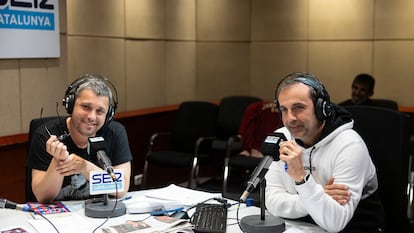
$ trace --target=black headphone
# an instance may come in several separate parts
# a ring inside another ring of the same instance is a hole
[[[275,103],[280,113],[279,104],[277,98],[278,92],[280,91],[279,89],[283,83],[290,82],[299,82],[304,84],[312,88],[312,95],[315,111],[316,117],[320,120],[324,120],[328,118],[332,113],[332,105],[330,101],[330,97],[326,89],[320,80],[311,74],[302,72],[297,72],[288,75],[279,82],[275,90]]]
[[[110,98],[109,108],[105,120],[105,125],[112,120],[116,110],[118,104],[118,100],[117,91],[114,85],[105,77],[100,75],[92,74],[86,74],[72,82],[66,89],[64,99],[63,97],[62,103],[66,110],[67,114],[72,114],[74,108],[76,97],[76,93],[79,87],[83,84],[93,80],[104,83],[112,93],[112,98]]]

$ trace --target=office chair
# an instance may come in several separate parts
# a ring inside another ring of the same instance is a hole
[[[212,147],[216,154],[225,155],[227,149],[228,143],[228,139],[238,134],[239,127],[242,121],[243,115],[248,105],[253,102],[262,101],[260,98],[252,96],[228,96],[222,98],[220,102],[218,112],[216,126],[216,138],[213,142]],[[233,143],[233,150],[239,150],[241,145],[237,143]]]
[[[373,102],[375,106],[391,109],[396,111],[400,110],[398,108],[398,103],[396,101],[388,99],[372,99],[372,103]]]
[[[352,114],[354,121],[354,129],[359,133],[366,143],[372,159],[376,167],[379,187],[378,189],[385,213],[385,232],[393,232],[406,233],[411,232],[409,221],[407,215],[407,199],[406,190],[408,183],[409,143],[410,124],[408,115],[395,111],[384,108],[367,106],[347,106],[344,108]]]
[[[207,152],[214,137],[214,129],[216,121],[218,106],[214,103],[199,101],[188,101],[180,104],[172,131],[168,132],[161,132],[155,133],[150,137],[149,148],[146,157],[144,168],[144,185],[147,185],[148,168],[149,164],[153,164],[164,167],[185,168],[189,168],[190,172],[188,186],[192,188],[196,186],[199,164],[205,162],[209,158]],[[160,144],[164,144],[164,148],[160,149]],[[165,139],[170,139],[167,144]],[[170,148],[165,148],[166,144]]]
[[[247,157],[239,153],[245,149],[247,153],[253,148],[260,150],[261,145],[268,134],[272,133],[275,130],[283,125],[279,113],[272,102],[258,101],[259,102],[254,102],[248,105],[243,115],[242,121],[239,128],[238,135],[229,138],[226,152],[226,156],[224,161],[223,178],[222,190],[224,195],[227,191],[229,174],[232,169],[237,169],[246,173],[250,173],[255,169],[262,159],[257,157]],[[232,149],[234,143],[240,143],[241,146],[239,150]]]
[[[44,123],[46,123],[49,121],[54,120],[60,118],[57,116],[49,116],[51,117],[36,118],[31,120],[29,127],[28,147],[26,157],[26,161],[27,159],[29,154],[32,138],[34,134],[39,127],[43,127]],[[25,198],[26,202],[32,202],[37,201],[33,193],[31,185],[32,177],[31,168],[27,167],[27,165],[26,164],[25,173]],[[64,121],[65,117],[61,116],[62,121]]]

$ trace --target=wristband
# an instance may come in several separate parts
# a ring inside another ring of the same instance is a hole
[[[297,182],[295,180],[295,185],[300,185],[306,183],[308,181],[310,174],[307,174],[301,181]]]

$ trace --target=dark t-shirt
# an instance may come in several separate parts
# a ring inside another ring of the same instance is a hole
[[[118,122],[114,121],[110,121],[104,128],[100,134],[104,139],[106,147],[106,153],[114,166],[127,162],[132,160],[132,156],[129,148],[128,139],[124,126]],[[30,168],[39,170],[46,171],[52,159],[51,155],[46,152],[46,142],[50,137],[43,125],[42,124],[33,134],[29,148],[28,158],[25,165]],[[66,176],[63,183],[62,188],[55,200],[67,200],[86,199],[90,197],[89,192],[89,183],[83,175],[79,174],[78,175]],[[90,155],[87,153],[87,149],[79,148],[73,142],[71,137],[69,137],[62,142],[67,146],[69,154],[73,153],[99,166],[95,155]],[[47,122],[47,127],[52,134],[58,136],[68,131],[64,120],[55,119]]]

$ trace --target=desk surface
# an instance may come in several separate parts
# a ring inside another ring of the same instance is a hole
[[[71,216],[49,218],[54,222],[60,233],[69,232],[87,232],[91,233],[93,230],[104,222],[105,218],[94,218],[86,217],[84,213],[84,201],[71,201],[65,203],[73,213]],[[33,218],[30,213],[14,210],[4,209],[0,209],[0,231],[10,229],[16,227],[21,227],[30,232],[38,232],[31,224],[30,222]],[[317,226],[305,223],[301,223],[290,221],[286,221],[286,233],[296,233],[300,232],[313,233],[326,232]],[[125,223],[128,220],[141,220],[148,217],[148,214],[127,214],[122,216],[114,218],[110,218],[109,221],[104,224],[103,227]],[[236,220],[237,208],[237,204],[228,209],[227,232],[232,233],[237,233],[242,232],[239,227]],[[260,209],[256,207],[246,207],[243,203],[239,210],[239,218],[251,215],[260,215]],[[136,198],[145,195],[146,191],[131,192],[132,198]],[[46,232],[56,232],[49,223],[42,219],[32,221],[43,221],[45,226],[51,228]],[[96,232],[103,232],[99,228]]]

